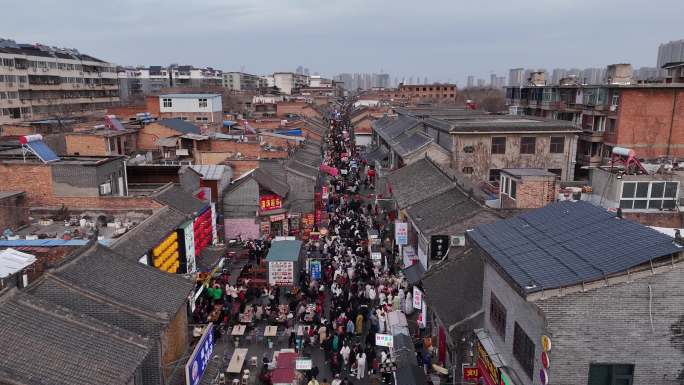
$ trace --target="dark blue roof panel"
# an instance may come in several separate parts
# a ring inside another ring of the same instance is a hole
[[[469,235],[472,240],[485,250],[522,290],[528,293],[586,282],[624,271],[647,262],[682,250],[670,237],[647,227],[631,221],[617,218],[615,214],[586,202],[557,202],[512,218],[476,227]]]

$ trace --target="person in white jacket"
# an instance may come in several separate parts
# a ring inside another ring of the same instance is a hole
[[[340,351],[340,355],[341,355],[343,360],[344,366],[348,371],[349,369],[349,362],[351,350],[349,346],[345,344],[341,349]]]
[[[361,351],[363,352],[357,354],[357,379],[363,379],[365,375],[366,367],[366,357],[367,359],[365,352]]]

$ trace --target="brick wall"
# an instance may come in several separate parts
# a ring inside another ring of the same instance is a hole
[[[680,228],[684,227],[684,222],[682,219],[682,215],[678,212],[623,212],[623,217],[630,220],[640,223],[647,226],[651,226],[671,228]]]
[[[21,194],[10,196],[0,200],[0,233],[9,228],[11,230],[15,231],[20,227],[29,223],[27,201],[25,194],[21,193]]]
[[[64,205],[68,207],[83,208],[116,209],[151,209],[162,208],[160,204],[147,197],[130,197],[110,196],[106,197],[92,196],[75,197],[71,196],[55,196],[53,191],[51,166],[42,164],[28,163],[2,163],[0,167],[0,179],[3,183],[3,189],[25,191],[28,207],[41,206],[58,206]]]
[[[159,97],[157,96],[146,96],[145,99],[145,108],[146,112],[148,112],[153,116],[157,116],[157,118],[160,114],[160,104]]]
[[[35,133],[35,129],[30,126],[26,126],[6,124],[1,126],[0,127],[0,136],[17,136],[30,135]]]
[[[143,106],[121,106],[111,107],[107,108],[107,114],[116,115],[120,121],[125,122],[136,119],[136,114],[139,113],[149,112],[146,106],[142,105]],[[159,106],[157,104],[157,111],[159,110]],[[157,115],[153,114],[153,116],[159,116]]]
[[[463,167],[473,167],[473,172],[469,178],[478,181],[488,181],[490,169],[521,168],[562,169],[561,180],[573,180],[574,174],[574,163],[577,137],[573,134],[545,134],[541,133],[536,135],[530,134],[513,134],[453,135],[452,167],[459,171],[464,172]],[[536,136],[535,154],[520,154],[520,141],[523,136]],[[491,154],[491,140],[495,137],[506,137],[506,154]],[[550,136],[565,136],[564,153],[550,153]],[[473,151],[468,153],[463,150],[467,146],[473,146]]]
[[[98,156],[104,156],[109,155],[107,147],[107,140],[105,137],[101,136],[82,134],[65,134],[66,148],[67,155]]]
[[[159,148],[155,143],[157,139],[165,137],[180,135],[181,133],[160,124],[154,122],[145,125],[142,129],[138,131],[137,144],[138,149],[145,150],[155,150]]]
[[[228,158],[233,156],[233,152],[224,152],[202,151],[195,151],[195,161],[197,164],[214,165],[221,164]]]
[[[279,117],[284,117],[289,114],[297,115],[302,116],[313,118],[322,118],[321,114],[316,110],[306,103],[300,102],[282,102],[277,104],[276,111],[276,115]]]
[[[606,132],[604,141],[611,146],[620,146],[634,149],[640,157],[652,158],[666,155],[668,150],[668,139],[670,139],[670,155],[679,157],[684,156],[684,89],[674,89],[651,88],[649,89],[620,89],[620,103],[618,110],[617,130],[613,134]]]
[[[684,267],[680,263],[669,268],[667,272],[652,275],[629,282],[536,302],[546,314],[547,326],[553,345],[549,355],[551,362],[562,362],[561,365],[551,365],[549,372],[550,383],[562,385],[587,384],[590,362],[635,364],[633,385],[670,385],[682,383],[674,380],[681,375],[684,358],[684,339],[681,333],[684,322],[684,297],[678,294],[684,286]]]
[[[507,194],[501,194],[502,207],[507,209],[514,208],[540,208],[547,204],[555,201],[558,194],[558,186],[555,179],[550,179],[527,178],[523,177],[522,180],[516,180],[516,199],[511,199]]]
[[[276,129],[280,128],[281,119],[258,119],[256,120],[248,120],[250,126],[256,129]]]
[[[240,142],[229,140],[210,140],[210,147],[211,151],[216,152],[222,152],[235,153],[240,152],[243,156],[250,157],[257,157],[261,151],[261,147],[259,143],[255,142],[250,143],[246,142]]]
[[[273,147],[279,147],[284,149],[288,149],[288,145],[291,146],[296,146],[297,144],[297,140],[293,140],[285,138],[276,137],[263,135],[261,137],[264,142],[265,143],[270,145]]]
[[[177,364],[175,361],[179,360],[189,347],[187,311],[184,305],[182,306],[165,330],[161,339],[162,355],[162,364],[166,369],[164,374],[167,379],[172,371],[173,367]]]
[[[259,167],[259,160],[255,159],[235,160],[231,159],[226,161],[223,163],[230,165],[233,170],[233,180],[237,179],[245,173],[251,170]]]

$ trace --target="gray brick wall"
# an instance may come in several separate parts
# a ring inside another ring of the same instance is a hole
[[[627,364],[635,365],[633,385],[667,385],[684,384],[678,378],[682,372],[684,359],[684,296],[680,293],[684,284],[684,265],[678,264],[671,270],[628,282],[536,301],[532,303],[525,301],[489,264],[485,268],[485,276],[483,288],[484,326],[489,332],[507,363],[523,380],[535,385],[539,385],[540,355],[540,336],[545,333],[551,337],[553,346],[549,354],[551,365],[548,372],[551,385],[570,385],[587,384],[590,363]],[[518,322],[535,344],[535,364],[532,381],[527,377],[512,353],[514,322]],[[505,341],[501,338],[490,322],[489,313],[491,290],[507,309],[507,322]]]
[[[492,266],[485,263],[483,291],[484,327],[489,333],[498,348],[497,353],[502,355],[508,367],[513,369],[521,380],[525,381],[525,385],[529,384],[540,385],[538,373],[541,364],[539,359],[541,350],[539,342],[544,329],[544,321],[543,316],[535,304],[528,302],[517,293],[498,273]],[[525,371],[513,355],[513,347],[514,325],[516,321],[535,345],[535,363],[532,378],[528,377]],[[500,335],[493,326],[490,320],[490,301],[492,292],[507,310],[505,339]],[[584,382],[573,384],[577,385],[586,383],[586,378]],[[551,376],[553,385],[557,384]],[[557,364],[562,363],[558,360]]]
[[[549,355],[552,362],[561,362],[563,365],[551,365],[549,376],[553,384],[564,385],[587,383],[589,363],[623,363],[635,365],[633,385],[662,385],[683,384],[677,378],[681,373],[684,360],[684,328],[684,296],[681,291],[684,286],[684,266],[677,264],[672,270],[630,282],[585,292],[574,293],[536,302],[547,315],[548,329],[553,342],[553,348]],[[649,301],[651,312],[649,316]]]

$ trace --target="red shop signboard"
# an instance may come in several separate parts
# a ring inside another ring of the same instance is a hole
[[[260,207],[261,211],[267,211],[274,210],[282,208],[282,199],[277,195],[274,194],[270,195],[264,195],[260,196]]]

